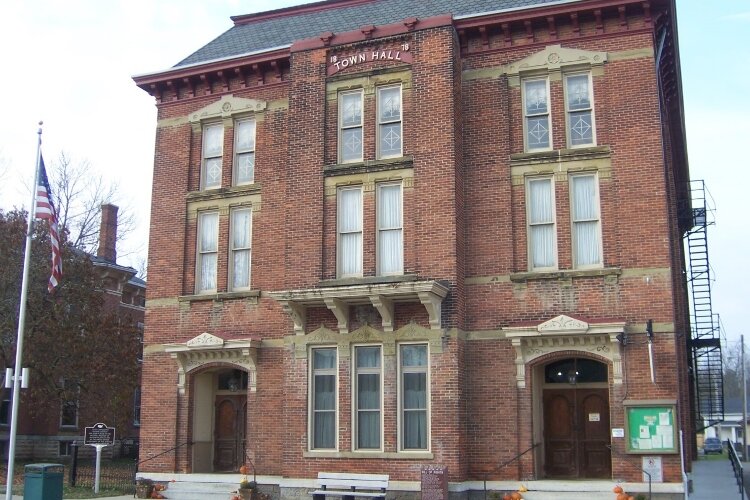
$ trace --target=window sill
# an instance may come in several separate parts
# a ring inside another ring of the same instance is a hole
[[[258,182],[250,184],[246,184],[238,186],[234,186],[227,188],[216,188],[199,191],[194,191],[187,193],[186,198],[187,202],[192,202],[240,196],[251,194],[257,194],[261,192],[261,186]]]
[[[434,459],[434,454],[428,451],[388,452],[342,451],[343,452],[327,451],[307,451],[303,453],[303,458],[331,458],[354,459],[373,459],[418,460],[430,460]]]
[[[603,158],[607,158],[611,156],[611,151],[609,146],[593,146],[589,147],[581,147],[573,149],[560,149],[537,152],[519,153],[511,154],[511,166],[515,166],[562,161],[571,161]]]
[[[322,280],[318,283],[320,288],[331,287],[357,285],[379,284],[390,283],[396,283],[417,281],[418,277],[416,274],[406,274],[402,275],[375,276],[369,277],[358,277]]]
[[[219,302],[224,300],[245,299],[256,299],[256,303],[261,294],[260,290],[247,290],[249,291],[231,292],[224,292],[205,294],[186,295],[177,297],[179,302],[191,302],[206,301],[210,300]]]
[[[360,162],[356,162],[340,164],[327,165],[323,167],[324,176],[329,177],[354,174],[393,170],[413,167],[413,157],[410,155],[395,158],[372,160],[367,160]]]
[[[597,277],[618,276],[622,274],[622,268],[602,268],[598,269],[581,269],[565,270],[534,272],[511,273],[510,277],[510,282],[521,283],[536,280],[544,280],[565,279],[589,277]]]

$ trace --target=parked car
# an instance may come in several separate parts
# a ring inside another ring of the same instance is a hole
[[[707,455],[711,453],[715,453],[720,454],[723,452],[723,447],[721,441],[717,438],[713,437],[705,438],[704,445],[704,454]]]

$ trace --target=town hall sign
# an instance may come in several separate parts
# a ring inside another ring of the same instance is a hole
[[[328,61],[327,74],[329,76],[333,75],[342,70],[368,62],[385,61],[395,61],[399,62],[412,63],[413,59],[410,51],[409,43],[402,43],[398,49],[374,49],[361,51],[354,54],[345,56],[331,55]]]

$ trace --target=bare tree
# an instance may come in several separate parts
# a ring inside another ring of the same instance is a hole
[[[67,401],[77,401],[78,408],[89,415],[115,415],[115,426],[124,427],[132,417],[131,406],[124,402],[131,401],[138,382],[139,365],[136,359],[141,348],[136,316],[129,310],[122,311],[106,305],[103,290],[107,287],[104,278],[87,255],[63,239],[61,249],[64,276],[54,294],[47,293],[47,281],[50,273],[49,252],[50,244],[46,224],[35,224],[29,272],[24,355],[25,366],[31,368],[33,384],[24,393],[27,411],[32,420],[54,425],[59,422],[58,408]],[[0,373],[7,367],[14,367],[20,293],[28,212],[16,210],[5,212],[0,208],[0,285]],[[49,412],[50,404],[56,410]]]
[[[66,232],[70,244],[76,248],[91,252],[96,250],[101,217],[101,205],[111,203],[119,206],[117,240],[122,240],[135,229],[135,218],[133,212],[118,202],[118,185],[105,182],[101,175],[92,174],[88,159],[74,162],[68,154],[61,152],[48,170],[52,191],[54,195],[61,229]]]
[[[726,398],[742,398],[742,354],[741,356],[742,346],[738,341],[726,342],[723,350],[724,386],[724,394]],[[746,353],[745,371],[746,377],[750,374],[750,361]]]

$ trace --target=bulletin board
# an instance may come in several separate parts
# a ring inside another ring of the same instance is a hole
[[[644,404],[625,407],[626,434],[626,453],[641,454],[666,454],[678,452],[678,446],[676,418],[676,405],[650,405]]]

